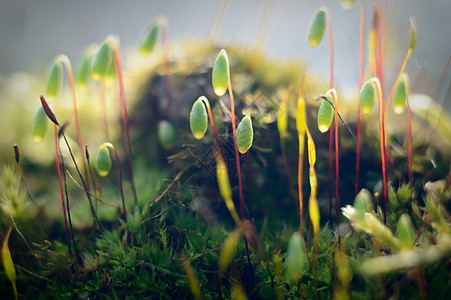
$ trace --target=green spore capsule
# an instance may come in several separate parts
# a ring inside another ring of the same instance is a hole
[[[242,154],[246,153],[251,146],[252,146],[253,140],[253,134],[252,121],[250,117],[250,116],[249,112],[241,121],[237,128],[236,132],[237,146],[240,153]]]
[[[330,95],[326,95],[326,97],[330,100],[328,101],[323,99],[319,108],[317,117],[318,129],[323,133],[327,132],[329,129],[333,119],[334,114],[334,110],[332,106],[329,102],[330,101],[332,101]]]
[[[296,280],[300,279],[304,271],[305,264],[306,260],[304,249],[303,241],[301,236],[299,232],[295,232],[292,236],[289,241],[287,253],[286,264],[286,276],[288,280],[296,281]]]
[[[40,106],[34,118],[32,129],[32,131],[33,141],[36,143],[40,143],[44,138],[46,134],[48,125],[48,118],[42,106]]]
[[[414,17],[410,17],[409,19],[410,23],[409,36],[409,49],[413,49],[415,47],[416,43],[416,32],[415,23],[415,19]]]
[[[316,13],[310,23],[308,31],[308,41],[310,46],[314,48],[318,46],[322,40],[325,32],[327,19],[327,8],[323,6]]]
[[[366,81],[362,87],[360,91],[359,98],[360,107],[363,113],[365,114],[369,114],[372,110],[374,106],[376,97],[375,94],[375,88],[372,82],[370,81]]]
[[[47,82],[46,94],[47,98],[54,99],[58,96],[61,90],[63,81],[63,68],[62,64],[60,60],[55,60],[54,64],[52,66],[51,70],[50,70]]]
[[[220,97],[226,93],[228,87],[228,83],[230,74],[228,57],[226,52],[223,48],[216,58],[213,69],[212,76],[212,83],[215,94]]]
[[[168,150],[172,149],[174,145],[176,140],[176,136],[174,126],[173,128],[172,124],[165,120],[163,120],[158,123],[158,139],[161,145],[167,150]]]
[[[112,47],[109,40],[105,40],[99,48],[92,61],[91,70],[91,76],[93,80],[98,81],[102,79],[106,75],[109,70],[112,63],[113,52]]]
[[[141,55],[146,56],[150,55],[154,49],[157,42],[159,30],[159,24],[156,20],[146,31],[142,37],[139,43],[139,51]]]
[[[401,76],[400,80],[399,80],[393,95],[393,109],[396,114],[401,114],[403,113],[406,106],[407,100],[408,90],[408,75],[404,72]]]
[[[341,9],[346,10],[344,11],[349,11],[352,7],[354,3],[354,0],[340,0],[340,5]]]
[[[193,135],[196,139],[202,139],[206,132],[208,127],[208,117],[206,108],[204,102],[208,102],[208,99],[204,96],[200,96],[194,103],[191,110],[190,117],[190,125],[191,131]]]
[[[104,177],[108,175],[110,170],[111,170],[112,164],[111,158],[109,152],[107,145],[106,146],[106,143],[100,146],[97,154],[96,161],[96,168],[99,175]]]
[[[400,243],[401,250],[407,250],[412,248],[413,246],[413,242],[415,238],[415,235],[412,223],[410,218],[408,214],[404,213],[400,218],[398,222],[397,229],[397,237]]]
[[[85,87],[88,83],[91,77],[91,69],[94,53],[91,51],[92,47],[88,48],[83,55],[82,60],[78,68],[77,76],[76,78],[77,84],[81,87]]]

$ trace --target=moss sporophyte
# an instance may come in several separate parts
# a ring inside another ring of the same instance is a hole
[[[14,298],[108,297],[185,298],[281,299],[420,298],[446,299],[448,292],[448,261],[451,254],[450,215],[446,201],[450,196],[448,137],[451,117],[437,102],[438,96],[420,96],[411,90],[406,65],[417,41],[413,18],[409,32],[401,42],[408,52],[396,80],[389,82],[388,61],[398,56],[386,43],[393,37],[386,11],[394,6],[386,1],[372,2],[372,24],[365,24],[365,0],[358,6],[344,0],[339,3],[344,10],[360,9],[358,98],[334,83],[331,15],[327,7],[320,7],[313,15],[309,28],[303,28],[305,46],[320,47],[327,31],[329,48],[329,81],[325,84],[300,62],[269,59],[263,54],[265,31],[262,27],[254,50],[226,43],[227,51],[210,42],[188,41],[168,43],[169,25],[165,17],[158,17],[146,28],[135,48],[127,52],[127,65],[122,64],[119,37],[111,35],[97,45],[87,46],[81,56],[75,85],[69,58],[59,54],[50,64],[35,118],[17,125],[17,133],[23,124],[33,131],[15,142],[8,157],[15,165],[0,169],[0,228],[4,228],[2,256],[5,297]],[[408,135],[388,127],[388,121],[404,124],[403,114],[407,109]],[[228,1],[222,1],[212,31],[218,33]],[[44,140],[50,123],[53,127],[54,139]],[[384,100],[384,80],[393,87]],[[61,198],[63,216],[53,207]],[[265,4],[262,20],[266,20],[270,2]],[[446,67],[437,87],[446,80]],[[123,174],[121,163],[127,161],[127,172]],[[98,106],[91,104],[95,97],[101,99]],[[365,48],[365,32],[369,28],[368,43]],[[413,114],[425,120],[417,124]],[[364,53],[368,52],[367,76]],[[343,202],[355,202],[340,209]],[[89,147],[96,150],[90,159]]]

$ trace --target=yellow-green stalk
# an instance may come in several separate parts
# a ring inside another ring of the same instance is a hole
[[[313,265],[314,279],[314,285],[315,295],[317,295],[317,259],[319,258],[318,243],[318,238],[320,230],[320,214],[319,207],[317,199],[317,178],[314,166],[316,162],[316,151],[314,142],[309,131],[307,127],[306,128],[308,149],[309,171],[309,178],[311,189],[309,200],[309,213],[310,219],[312,223],[314,236],[315,261]]]
[[[301,80],[298,98],[297,104],[296,121],[296,125],[298,136],[299,145],[298,156],[298,194],[299,200],[300,218],[300,222],[301,236],[304,232],[303,209],[303,201],[302,182],[303,160],[305,144],[306,120],[306,113],[305,102],[303,94],[303,81]]]
[[[232,199],[232,191],[226,166],[222,156],[218,150],[214,149],[214,154],[216,162],[217,167],[216,168],[216,172],[219,190],[221,195],[224,200],[226,205],[236,224],[238,227],[241,223],[240,219],[236,211],[235,206]]]

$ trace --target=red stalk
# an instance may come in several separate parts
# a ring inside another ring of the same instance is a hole
[[[248,203],[249,217],[250,221],[252,219],[251,200],[250,180],[250,168],[249,164],[250,158],[250,150],[249,148],[246,154],[246,158],[247,174],[247,178],[248,196]]]
[[[412,154],[413,156],[412,149],[412,145],[411,124],[411,110],[409,100],[409,96],[407,93],[407,106],[408,126],[408,172],[409,182],[411,186],[413,184],[412,169]],[[412,216],[412,196],[411,194],[410,201],[410,212]]]
[[[339,243],[341,239],[339,225],[339,193],[338,189],[339,181],[339,172],[338,149],[338,117],[337,112],[338,108],[335,96],[335,117],[334,115],[335,121],[334,123],[335,127],[335,159],[336,175],[335,182],[336,210],[337,228]],[[332,89],[333,87],[333,45],[332,40],[330,19],[328,16],[327,21],[327,27],[329,46],[330,73],[329,76],[329,88]],[[329,197],[331,197],[331,186],[332,164],[332,145],[333,139],[332,132],[332,128],[330,128],[329,139]]]
[[[238,179],[239,185],[239,189],[240,205],[242,222],[244,223],[245,219],[244,212],[244,206],[243,193],[241,173],[240,163],[240,159],[237,145],[236,132],[235,112],[234,103],[234,99],[231,80],[229,75],[228,84],[228,89],[230,98],[231,106],[231,113],[232,123],[233,137],[235,152]],[[249,252],[247,239],[244,237],[248,263],[250,271],[252,270],[252,265],[251,265]],[[251,277],[253,272],[250,272]]]
[[[122,168],[120,162],[118,154],[115,148],[111,143],[107,143],[107,147],[108,147],[113,150],[115,155],[118,166],[119,177],[120,187],[121,196],[123,208],[124,218],[124,220],[127,224],[127,213],[125,204],[125,200],[123,188],[122,172]]]
[[[86,180],[87,189],[89,192],[90,188],[89,179],[85,159],[83,155],[83,144],[80,130],[78,114],[76,92],[73,74],[72,67],[70,61],[67,56],[61,54],[60,59],[65,67],[66,72],[71,90],[73,102],[74,120],[77,136],[77,140],[79,147],[82,159],[83,169]]]
[[[119,51],[119,43],[118,41],[114,48],[113,52],[113,56],[117,71],[119,86],[119,96],[121,111],[122,112],[121,117],[124,132],[126,140],[126,144],[127,162],[130,180],[131,182],[132,190],[134,197],[135,205],[138,206],[137,194],[135,186],[133,173],[131,145],[130,138],[128,118],[125,96],[123,77],[120,58]]]
[[[396,87],[399,82],[401,75],[404,71],[407,63],[410,57],[412,50],[413,49],[409,48],[401,69],[393,86],[388,97],[385,107],[383,111],[383,120],[382,124],[383,142],[384,154],[388,153],[387,152],[386,145],[386,131],[388,110],[394,91]],[[384,178],[384,213],[384,224],[386,223],[386,219],[387,199],[387,185],[386,178]],[[383,172],[385,173],[385,166]],[[382,93],[381,96],[382,98]]]
[[[360,0],[360,20],[359,43],[359,91],[363,84],[364,70],[364,50],[365,28],[365,5],[363,0]],[[358,119],[357,128],[356,151],[356,167],[355,190],[355,195],[357,195],[359,188],[359,181],[360,159],[360,146],[361,124],[361,112],[360,105],[358,105]]]
[[[216,132],[213,119],[212,112],[209,104],[208,101],[204,101],[202,100],[207,110],[209,118],[210,124],[211,124],[214,137],[218,146],[222,153],[222,148],[220,144],[219,139]]]

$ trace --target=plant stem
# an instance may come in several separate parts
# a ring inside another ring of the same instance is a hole
[[[359,41],[359,91],[362,86],[364,74],[364,50],[365,28],[365,4],[363,0],[360,0],[360,18]],[[358,105],[358,119],[357,128],[356,151],[356,167],[355,190],[355,197],[359,190],[359,181],[360,159],[360,146],[361,124],[361,112],[360,105]]]
[[[341,240],[341,236],[339,222],[339,167],[339,162],[338,129],[338,100],[334,91],[332,91],[331,96],[335,106],[334,113],[334,122],[335,144],[335,186],[336,208],[336,212],[337,228],[339,244],[340,246]]]
[[[246,154],[246,158],[247,174],[247,179],[248,197],[248,207],[249,219],[252,220],[252,212],[251,199],[250,180],[250,164],[249,166],[250,158],[250,150],[249,148]]]
[[[239,189],[240,205],[242,222],[246,221],[245,220],[244,211],[244,204],[242,187],[242,183],[240,163],[240,159],[237,144],[236,133],[235,114],[234,99],[231,80],[229,75],[228,84],[228,90],[230,98],[231,106],[231,113],[232,125],[233,137],[235,153],[237,169],[237,173],[239,185]],[[250,276],[252,276],[252,267],[250,259],[249,251],[248,246],[248,242],[246,237],[244,237],[247,257],[249,268],[251,272]]]
[[[230,98],[231,106],[231,113],[232,125],[233,137],[235,152],[236,163],[237,167],[237,171],[239,186],[240,207],[241,211],[241,216],[243,222],[245,220],[244,211],[244,205],[242,187],[241,169],[240,164],[240,159],[237,145],[236,134],[235,110],[234,105],[234,99],[232,87],[230,78],[229,77],[228,85],[228,89]]]
[[[404,71],[408,61],[411,55],[412,50],[413,49],[409,48],[401,68],[399,72],[395,82],[391,90],[386,103],[384,111],[384,127],[386,128],[388,123],[387,121],[388,109],[390,105],[389,106],[390,103],[396,87],[399,82],[401,76]]]
[[[230,3],[230,0],[221,0],[217,8],[214,20],[210,30],[208,40],[209,40],[211,44],[215,44],[218,35],[223,23],[224,17]]]
[[[412,140],[411,111],[410,102],[409,91],[407,94],[407,107],[408,127],[408,176],[410,185],[414,184],[413,183],[412,170],[412,154],[413,156],[412,147]],[[412,218],[412,204],[413,198],[411,193],[409,204],[410,204],[410,214]],[[406,89],[409,90],[409,88]]]
[[[62,131],[62,135],[67,146],[72,160],[75,166],[81,180],[87,196],[90,206],[91,211],[95,224],[97,221],[97,225],[100,227],[101,226],[93,206],[92,201],[90,195],[90,193],[87,188],[87,185],[80,171],[73,154],[64,131]]]
[[[336,108],[335,110],[335,120],[334,124],[335,128],[335,158],[336,176],[335,180],[336,212],[337,228],[339,243],[340,245],[341,237],[339,227],[339,191],[338,193],[339,177],[338,179],[339,174],[338,149],[338,114],[337,116],[338,106],[335,97],[334,104]],[[329,67],[330,71],[329,78],[329,88],[332,89],[333,87],[333,45],[332,41],[331,28],[330,18],[328,15],[327,22],[327,27],[329,46],[329,55],[330,65]],[[330,128],[329,133],[329,204],[331,204],[331,197],[332,185],[331,181],[332,173],[332,149],[333,137],[332,128]],[[331,210],[331,207],[328,208]]]
[[[379,9],[377,9],[377,5],[374,1],[374,9],[376,13],[377,18],[374,23],[375,36],[376,44],[375,42],[376,52],[376,76],[379,78],[382,95],[384,98],[383,90],[384,92],[383,65],[383,27],[384,29],[383,13],[384,7],[383,0],[380,1]]]
[[[66,55],[60,55],[59,60],[64,64],[65,68],[72,94],[73,103],[74,119],[76,130],[77,136],[77,140],[80,151],[82,158],[83,169],[86,180],[87,189],[89,192],[90,188],[89,179],[85,159],[83,155],[83,144],[80,130],[77,105],[76,92],[72,68],[70,61]]]
[[[15,153],[15,158],[17,167],[21,176],[21,178],[25,186],[26,191],[27,195],[30,199],[30,200],[36,204],[36,202],[34,198],[32,196],[29,190],[29,188],[26,180],[22,169],[20,165],[20,153],[19,148],[17,144],[14,144],[13,146]]]
[[[381,157],[382,169],[382,174],[384,198],[384,224],[386,224],[386,220],[387,198],[387,187],[386,168],[385,143],[385,131],[383,115],[383,106],[382,93],[380,83],[376,77],[370,80],[374,86],[375,85],[377,92],[378,103],[379,109],[379,122],[380,144]]]
[[[115,155],[118,166],[119,176],[120,189],[122,202],[123,208],[124,220],[127,224],[127,213],[125,204],[125,200],[123,188],[122,172],[122,168],[120,162],[118,154],[114,146],[110,143],[106,143],[106,146],[113,150]]]
[[[216,132],[214,123],[211,109],[209,103],[209,102],[202,100],[202,102],[206,108],[208,113],[210,123],[212,128],[213,134],[219,149],[223,152],[223,150],[220,143],[219,139]]]
[[[66,177],[64,159],[61,150],[59,146],[59,151],[61,159],[61,165],[64,182],[64,186],[66,201],[67,213],[70,230],[71,237],[74,248],[74,249],[78,263],[81,264],[81,261],[79,253],[76,246],[75,240],[70,211],[69,198],[68,190],[67,185],[67,181]]]
[[[54,124],[55,138],[56,160],[58,179],[60,190],[61,199],[62,203],[63,213],[65,225],[66,236],[66,240],[70,257],[72,257],[72,253],[71,248],[69,235],[68,224],[67,219],[65,202],[63,189],[62,182],[60,166],[60,153],[58,143],[58,137],[57,126],[58,125]]]
[[[88,149],[88,145],[86,143],[85,145],[85,154],[88,166],[89,172],[93,182],[94,193],[96,196],[97,192],[97,188],[96,183],[92,170],[91,166],[89,153]],[[96,202],[97,204],[97,200],[96,198]],[[97,206],[96,207],[97,209]]]
[[[130,138],[128,118],[125,96],[123,77],[121,64],[119,52],[119,42],[117,39],[117,43],[113,51],[113,55],[114,61],[116,65],[119,85],[120,106],[122,111],[121,118],[123,129],[125,136],[126,140],[126,144],[127,162],[130,180],[133,194],[134,198],[135,206],[138,206],[137,194],[135,186],[133,173],[131,145]]]
[[[50,269],[49,265],[42,260],[35,252],[31,247],[30,245],[17,226],[17,225],[11,212],[7,206],[5,204],[4,206],[6,207],[9,214],[11,218],[12,223],[16,231],[20,236],[29,250],[32,255],[47,268]]]
[[[100,86],[99,84],[98,92],[101,104],[101,110],[103,111],[102,116],[105,135],[106,140],[109,140],[109,129],[107,112],[106,97],[106,86],[105,79],[104,79],[100,81]]]
[[[329,161],[328,184],[329,207],[329,216],[331,216],[332,196],[332,151],[333,135],[332,131],[333,129],[333,125],[332,125],[329,131]],[[327,19],[327,30],[328,34],[329,52],[329,89],[333,89],[333,47],[331,31],[330,17],[328,14]]]
[[[314,290],[315,298],[318,299],[317,286],[317,262],[319,258],[318,242],[317,231],[316,233],[314,229],[314,260],[313,265],[314,283]]]
[[[300,220],[300,224],[301,236],[304,241],[304,230],[303,209],[303,192],[302,188],[303,170],[303,160],[305,144],[305,139],[304,135],[298,135],[299,142],[298,163],[298,194],[299,200]]]

